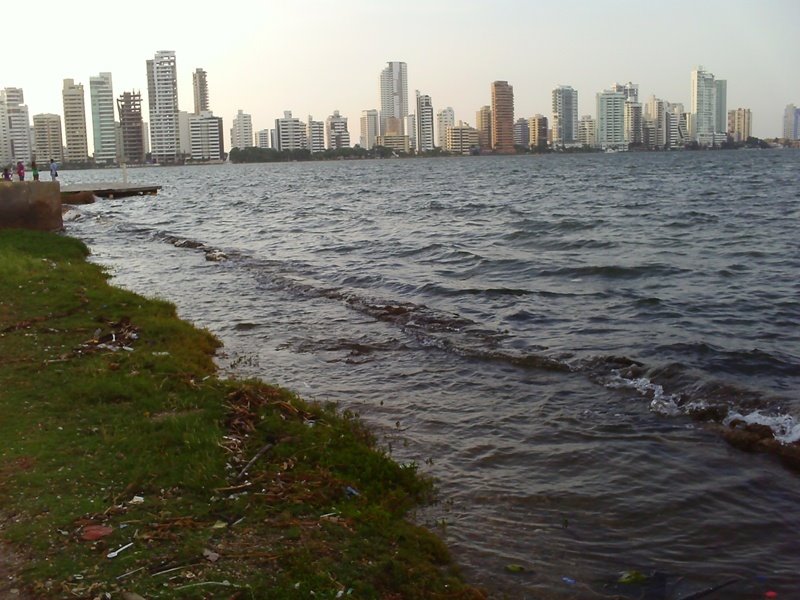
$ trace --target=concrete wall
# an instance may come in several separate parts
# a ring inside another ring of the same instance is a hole
[[[20,228],[51,231],[56,231],[63,228],[60,186],[59,182],[37,182],[33,181],[13,182],[0,181],[0,228]]]

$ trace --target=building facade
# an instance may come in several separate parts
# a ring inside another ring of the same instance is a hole
[[[476,127],[479,137],[479,145],[481,149],[486,150],[491,149],[492,135],[492,113],[491,106],[485,105],[476,112]]]
[[[110,72],[102,72],[97,76],[90,78],[90,97],[93,127],[94,157],[95,162],[99,164],[112,164],[117,161],[117,128],[115,118],[115,105],[113,93],[112,76]]]
[[[578,124],[578,143],[583,147],[593,148],[597,146],[597,121],[590,115],[583,115]]]
[[[266,149],[271,148],[271,134],[270,129],[263,129],[256,132],[256,147]]]
[[[75,83],[73,79],[64,79],[62,90],[65,147],[63,161],[71,163],[86,163],[88,159],[88,148],[84,86],[79,83]]]
[[[207,81],[207,75],[206,71],[198,67],[193,73],[194,114],[198,114],[210,111],[208,86]]]
[[[578,113],[578,92],[570,86],[560,85],[552,91],[552,141],[554,146],[563,146],[577,143]]]
[[[222,119],[213,115],[210,111],[204,111],[199,114],[192,114],[188,115],[190,145],[188,154],[192,161],[199,162],[220,161],[224,159],[224,140]]]
[[[651,149],[663,149],[669,147],[671,138],[669,128],[670,123],[669,114],[667,110],[667,102],[657,98],[652,94],[644,106],[644,122],[649,132],[647,139],[644,141],[646,146]]]
[[[253,146],[253,132],[252,119],[251,115],[243,112],[243,110],[239,109],[236,116],[233,120],[230,132],[231,142],[231,148],[237,148],[242,149]]]
[[[421,152],[426,152],[431,151],[435,148],[434,135],[434,112],[430,95],[423,95],[418,91],[416,92],[417,100],[417,149]]]
[[[129,164],[140,164],[145,162],[144,124],[142,119],[141,100],[141,94],[137,91],[123,92],[117,100],[117,110],[119,118],[120,140],[120,161]]]
[[[31,132],[31,124],[28,107],[24,102],[24,94],[22,89],[7,87],[0,94],[0,101],[4,106],[4,132],[0,137],[5,138],[5,147],[3,151],[8,158],[3,163],[22,161],[27,164],[31,162],[33,155],[33,146]]]
[[[379,110],[375,109],[363,110],[360,120],[360,146],[367,150],[373,149],[377,143],[377,137],[380,132]]]
[[[529,119],[519,118],[514,123],[513,132],[514,146],[523,146],[527,147],[529,145],[530,133]]]
[[[467,155],[471,154],[479,149],[479,131],[459,121],[458,125],[448,127],[446,131],[446,143],[445,148],[449,153]]]
[[[742,108],[738,108],[728,112],[727,122],[727,132],[734,142],[745,142],[751,137],[752,131],[752,118],[750,109]]]
[[[325,123],[321,121],[317,121],[313,120],[312,115],[308,115],[307,128],[306,133],[308,148],[312,153],[320,153],[325,151]]]
[[[800,139],[800,110],[793,104],[788,104],[784,110],[783,123],[783,138],[789,140],[795,140]]]
[[[172,163],[177,160],[179,152],[179,136],[176,56],[174,51],[157,51],[153,59],[147,61],[148,93],[150,136],[150,147],[153,160],[160,163]]]
[[[532,148],[539,150],[547,149],[548,141],[548,131],[549,125],[547,117],[540,114],[538,114],[529,119],[529,134],[528,145]]]
[[[409,113],[408,108],[407,66],[405,62],[389,62],[386,67],[382,70],[380,78],[380,97],[381,101],[380,116],[380,135],[391,134],[404,135],[405,120]]]
[[[51,157],[57,162],[63,162],[63,148],[61,119],[60,115],[54,114],[38,114],[33,116],[33,128],[34,134],[33,151],[37,157],[42,157],[39,161],[43,163]]]
[[[726,125],[727,125],[726,119],[728,114],[727,107],[727,81],[725,80],[715,79],[715,92],[716,96],[715,117],[715,133],[723,133],[727,131]]]
[[[689,136],[701,146],[711,146],[720,141],[719,133],[725,130],[724,124],[722,129],[717,129],[719,124],[717,116],[718,102],[717,96],[718,88],[713,74],[705,70],[701,66],[691,72],[691,98],[689,126]]]
[[[603,149],[625,149],[627,145],[625,138],[625,106],[626,102],[624,93],[610,89],[596,94],[597,113],[597,146]]]
[[[306,149],[308,145],[307,140],[306,127],[304,123],[297,118],[293,117],[291,111],[284,111],[284,117],[275,120],[276,140],[276,149],[280,151],[287,151]]]
[[[509,85],[507,81],[496,81],[491,84],[492,107],[492,150],[499,154],[511,154],[515,153],[513,132],[514,128],[514,105],[513,86]]]
[[[452,107],[447,107],[437,113],[436,134],[437,132],[437,145],[441,148],[446,148],[446,142],[447,128],[455,125],[455,115]]]
[[[334,110],[333,114],[328,116],[325,123],[326,148],[333,150],[344,148],[349,148],[351,144],[350,139],[350,135],[348,129],[348,119],[340,115],[339,110]]]

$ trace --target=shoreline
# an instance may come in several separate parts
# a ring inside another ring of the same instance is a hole
[[[405,518],[414,508],[434,499],[433,482],[418,473],[415,466],[399,466],[377,447],[374,437],[354,415],[304,401],[290,392],[257,381],[221,380],[212,356],[220,344],[214,336],[177,318],[173,304],[143,297],[110,285],[101,268],[86,261],[88,249],[77,239],[53,234],[4,229],[0,234],[0,357],[0,385],[6,390],[0,408],[10,417],[0,425],[0,434],[13,442],[2,450],[0,511],[5,517],[0,536],[28,560],[19,574],[23,589],[38,598],[129,592],[145,597],[192,597],[219,589],[234,597],[305,597],[313,590],[319,598],[350,594],[354,597],[485,598],[488,594],[463,582],[441,538]]]

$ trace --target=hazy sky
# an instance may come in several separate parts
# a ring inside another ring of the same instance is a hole
[[[753,111],[753,134],[762,138],[781,135],[783,109],[789,103],[800,105],[800,0],[670,0],[658,3],[624,0],[409,0],[394,2],[383,0],[245,0],[227,3],[186,3],[147,0],[125,3],[91,0],[68,2],[44,1],[15,10],[2,29],[3,64],[0,87],[22,87],[31,115],[46,112],[63,114],[61,91],[64,77],[85,84],[90,143],[89,77],[111,71],[115,98],[123,91],[140,90],[146,105],[146,62],[158,50],[176,51],[180,110],[193,111],[192,72],[199,67],[207,71],[212,111],[223,118],[228,149],[230,125],[239,108],[252,115],[254,130],[271,127],[286,109],[305,121],[309,114],[322,121],[337,108],[348,118],[352,141],[358,142],[360,113],[363,109],[379,108],[379,73],[388,60],[407,62],[411,109],[416,88],[432,97],[435,112],[451,105],[457,118],[474,125],[476,109],[490,102],[490,82],[505,79],[514,87],[516,119],[540,113],[551,117],[551,90],[562,83],[578,89],[580,114],[595,114],[595,94],[615,82],[638,82],[641,101],[652,95],[689,107],[690,71],[699,64],[728,82],[727,108],[747,107]]]

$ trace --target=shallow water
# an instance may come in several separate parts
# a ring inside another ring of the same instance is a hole
[[[787,597],[800,593],[800,475],[772,455],[747,453],[726,444],[717,431],[735,416],[770,425],[785,444],[800,440],[800,153],[792,151],[725,152],[364,161],[128,169],[131,181],[164,185],[157,197],[106,200],[68,212],[66,232],[84,240],[121,286],[175,302],[182,317],[214,331],[226,343],[223,364],[287,387],[310,399],[335,401],[362,414],[401,462],[413,460],[440,480],[441,502],[417,516],[441,530],[470,579],[514,598],[584,598],[596,593],[676,599],[735,578],[742,579],[711,598],[758,598],[768,589]],[[63,183],[119,179],[116,171],[64,171]],[[622,570],[659,574],[640,587],[614,584]],[[509,563],[526,567],[523,573],[507,572]]]

